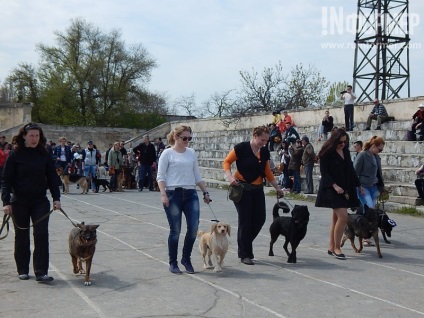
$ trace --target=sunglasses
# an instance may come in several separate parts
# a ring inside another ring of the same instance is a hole
[[[341,144],[345,144],[348,142],[346,141],[340,141],[338,142],[339,146]]]
[[[40,130],[40,127],[37,125],[33,124],[29,124],[24,127],[24,131],[27,132],[30,130],[37,129],[35,130]]]
[[[183,137],[179,136],[179,138],[181,138],[185,143],[187,140],[190,141],[192,140],[192,137]]]

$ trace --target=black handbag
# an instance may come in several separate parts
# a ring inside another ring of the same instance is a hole
[[[243,192],[244,186],[241,184],[237,185],[230,185],[228,191],[228,198],[234,202],[237,203],[240,201],[243,194]]]

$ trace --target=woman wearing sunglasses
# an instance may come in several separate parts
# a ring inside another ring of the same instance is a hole
[[[354,168],[358,176],[363,191],[358,191],[358,196],[363,206],[364,204],[371,208],[375,208],[379,192],[384,188],[384,184],[382,176],[381,159],[379,153],[383,151],[385,144],[384,138],[373,136],[369,141],[364,143],[363,151],[359,153],[356,159],[355,158]]]
[[[168,142],[171,147],[164,150],[161,155],[159,160],[157,177],[158,184],[161,194],[161,198],[167,217],[170,228],[168,240],[169,262],[170,266],[169,271],[175,274],[183,274],[178,266],[177,256],[178,254],[178,245],[181,229],[182,214],[184,213],[187,225],[187,230],[184,241],[181,263],[185,268],[187,273],[193,274],[194,270],[191,261],[191,255],[198,229],[200,211],[198,195],[196,189],[197,184],[203,192],[203,201],[208,204],[212,201],[200,174],[197,156],[194,150],[188,147],[192,132],[190,126],[178,125],[167,137]]]
[[[323,145],[318,155],[320,166],[321,179],[315,206],[331,208],[333,210],[329,236],[329,241],[328,254],[332,255],[338,259],[345,259],[345,255],[342,253],[340,245],[344,229],[346,225],[348,216],[347,209],[360,206],[357,194],[356,187],[360,186],[359,180],[353,167],[349,150],[347,146],[348,138],[347,132],[343,129],[337,129],[332,133],[330,138]]]
[[[225,159],[223,164],[224,172],[231,185],[243,184],[243,193],[239,202],[234,202],[238,215],[238,232],[237,236],[238,248],[238,256],[245,265],[254,265],[253,258],[253,242],[259,233],[266,220],[266,209],[263,185],[264,177],[270,182],[280,196],[284,196],[283,192],[278,186],[270,167],[270,153],[266,146],[270,133],[266,126],[254,127],[252,139],[249,141],[238,143],[229,153]],[[234,161],[236,164],[237,169],[232,175],[231,170],[231,166]]]

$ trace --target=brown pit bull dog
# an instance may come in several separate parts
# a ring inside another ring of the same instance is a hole
[[[92,261],[95,252],[95,248],[97,241],[96,230],[100,225],[85,225],[83,221],[81,224],[77,224],[78,227],[72,229],[69,235],[69,252],[71,256],[72,260],[73,270],[74,274],[85,274],[85,286],[91,286],[90,273]],[[86,271],[84,272],[82,265],[82,260],[85,260],[86,264]]]

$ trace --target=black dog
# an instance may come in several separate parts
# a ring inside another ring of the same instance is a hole
[[[270,227],[271,240],[270,245],[269,256],[274,256],[273,249],[274,244],[280,235],[285,236],[285,242],[283,247],[288,257],[287,263],[297,263],[296,250],[301,240],[305,237],[307,231],[307,227],[309,220],[309,212],[307,206],[303,206],[295,205],[291,213],[293,217],[287,217],[279,216],[278,210],[282,209],[285,214],[291,210],[283,203],[279,202],[274,205],[273,212],[273,216],[274,220]],[[292,251],[290,254],[287,247],[290,242]]]
[[[394,220],[390,219],[386,212],[384,210],[378,209],[377,208],[378,220],[378,226],[380,229],[384,239],[385,243],[390,244],[392,243],[387,239],[386,235],[386,233],[388,237],[391,237],[392,228],[396,226],[396,222]]]
[[[384,239],[385,243],[390,244],[392,243],[387,239],[386,235],[389,237],[391,237],[392,228],[396,226],[396,222],[394,220],[390,219],[386,212],[385,211],[380,209],[375,209],[377,210],[378,220],[378,226],[380,229]],[[356,214],[364,214],[364,209],[361,207],[356,210]]]
[[[111,192],[112,192],[109,181],[105,179],[95,178],[93,178],[93,181],[95,185],[96,190],[95,191],[97,194],[99,191],[100,186],[104,187],[103,188],[103,192],[105,192],[108,188],[110,193]]]
[[[377,209],[372,209],[365,205],[364,210],[364,214],[348,214],[347,224],[344,231],[344,235],[342,239],[341,245],[342,247],[347,239],[351,240],[351,245],[356,253],[360,253],[363,248],[363,239],[368,239],[373,237],[376,245],[378,257],[382,258],[379,244],[378,231],[379,227],[378,226],[379,220],[378,213]],[[359,237],[359,249],[357,249],[354,242],[355,236]]]

